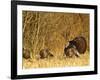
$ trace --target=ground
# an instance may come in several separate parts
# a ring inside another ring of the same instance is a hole
[[[35,59],[31,60],[32,59],[25,60],[27,59],[23,59],[23,66],[25,67],[22,67],[26,69],[29,68],[42,68],[55,67],[60,67],[73,66],[88,66],[89,64],[89,54],[87,50],[86,53],[81,55],[81,56],[77,58],[78,57],[68,58],[64,57],[63,59],[63,57],[55,58],[47,59],[49,58],[45,59],[37,59],[39,60]]]

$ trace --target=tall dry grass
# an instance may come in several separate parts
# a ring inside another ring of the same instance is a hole
[[[27,60],[23,59],[23,66],[27,68],[28,66],[28,68],[37,67],[35,68],[44,67],[56,67],[61,65],[62,66],[66,66],[71,65],[73,66],[72,62],[76,62],[76,66],[80,65],[84,65],[89,64],[89,14],[71,13],[67,13],[45,12],[28,11],[24,11],[22,12],[23,24],[23,48],[29,50],[31,54],[31,60]],[[87,46],[88,45],[86,54],[82,55],[84,56],[78,59],[75,58],[69,59],[66,60],[63,56],[65,44],[69,43],[67,42],[69,41],[76,37],[79,36],[84,36],[87,42]],[[52,52],[55,57],[51,59],[37,60],[37,57],[41,49],[45,49],[43,48],[49,48],[51,52]],[[30,64],[30,66],[28,65],[26,64]],[[63,58],[58,58],[61,57]]]

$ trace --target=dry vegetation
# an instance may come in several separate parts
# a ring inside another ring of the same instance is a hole
[[[31,59],[24,59],[23,57],[23,67],[26,68],[35,68],[52,67],[56,67],[73,66],[85,66],[89,64],[89,14],[69,13],[63,13],[45,12],[39,12],[33,11],[35,12],[29,11],[23,11],[23,44],[23,48],[29,50],[31,54],[30,53]],[[80,58],[75,58],[77,57],[71,58],[66,58],[63,56],[65,44],[69,41],[78,36],[82,36],[86,38],[87,44],[88,45],[86,53],[81,55]],[[41,59],[38,58],[38,55],[41,49],[45,49],[43,48],[49,48],[51,52],[52,52],[54,56],[53,58]]]

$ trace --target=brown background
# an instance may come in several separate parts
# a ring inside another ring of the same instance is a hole
[[[46,12],[41,12],[23,11],[23,44],[23,48],[28,49],[30,51],[32,60],[25,60],[24,58],[23,63],[25,68],[29,68],[34,67],[38,68],[39,67],[49,67],[66,66],[76,66],[85,65],[89,64],[89,14],[71,13],[64,13]],[[63,59],[63,55],[64,51],[63,52],[66,43],[71,40],[78,36],[82,36],[86,39],[88,47],[86,53],[87,54],[82,55],[81,58],[71,58],[73,59],[68,58],[67,60],[65,59]],[[54,59],[50,59],[38,60],[36,59],[41,49],[45,49],[43,48],[49,48],[54,55],[55,56]]]

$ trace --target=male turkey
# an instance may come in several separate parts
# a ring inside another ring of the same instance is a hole
[[[77,37],[73,39],[74,40],[69,41],[69,45],[67,46],[65,46],[64,50],[64,54],[69,57],[77,56],[78,57],[81,55],[79,54],[85,53],[87,46],[86,41],[84,37]]]
[[[69,42],[70,44],[75,46],[79,53],[85,53],[87,46],[86,39],[85,38],[81,36],[82,37],[77,37],[73,39],[73,40]]]

